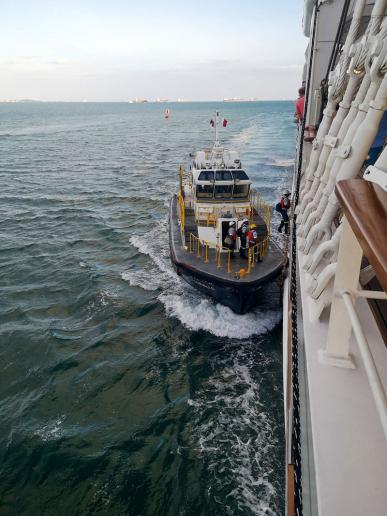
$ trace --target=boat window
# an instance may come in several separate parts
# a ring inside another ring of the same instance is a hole
[[[212,170],[207,170],[200,172],[198,179],[200,181],[213,181],[214,179],[214,171]]]
[[[216,173],[216,180],[219,181],[232,181],[233,179],[230,171],[228,170],[217,170]]]
[[[232,194],[233,185],[216,185],[215,188],[215,198],[231,198]]]
[[[250,185],[246,184],[242,184],[244,185],[235,185],[234,187],[233,196],[239,198],[244,198],[248,196],[249,190]]]
[[[197,185],[196,190],[196,194],[197,198],[212,198],[213,196],[213,185]]]
[[[243,180],[248,180],[249,178],[245,172],[246,171],[240,170],[233,170],[232,172],[234,179]]]

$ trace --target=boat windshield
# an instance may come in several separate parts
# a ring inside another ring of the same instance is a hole
[[[213,196],[213,185],[197,185],[196,194],[198,199],[199,198],[212,198]]]
[[[216,181],[232,181],[233,179],[231,172],[228,170],[217,170],[216,173]]]
[[[212,170],[203,170],[205,171],[201,171],[198,178],[199,181],[213,181],[214,179],[214,171]]]
[[[249,190],[250,185],[246,184],[242,184],[244,185],[235,185],[234,187],[233,196],[237,198],[244,198],[248,196]]]
[[[249,178],[245,172],[246,171],[240,170],[234,170],[233,169],[232,174],[235,180],[248,180]]]
[[[232,197],[233,185],[216,185],[215,188],[215,198],[230,198]]]

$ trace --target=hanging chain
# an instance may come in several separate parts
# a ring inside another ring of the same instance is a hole
[[[297,241],[296,234],[297,230],[296,219],[296,215],[294,214],[292,226],[291,253],[290,293],[291,307],[291,320],[292,324],[291,339],[291,363],[292,397],[293,412],[292,425],[292,459],[294,466],[294,497],[295,509],[297,516],[302,516],[303,512],[302,489],[301,450],[300,400],[299,399],[299,357],[298,332],[297,285]],[[310,45],[310,50],[309,65],[303,118],[301,128],[299,132],[299,144],[297,168],[295,168],[296,177],[295,184],[293,213],[298,203],[301,179],[305,124],[306,117],[308,106],[308,100],[310,92],[312,63],[314,52],[314,44],[316,31],[318,8],[316,2],[312,35]]]

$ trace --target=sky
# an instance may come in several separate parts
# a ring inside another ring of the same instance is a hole
[[[0,99],[29,99],[53,101],[126,101],[136,98],[154,99],[217,100],[227,97],[254,98],[261,100],[295,99],[300,83],[307,39],[303,36],[301,24],[304,0],[163,0],[77,0],[19,0],[1,2],[0,35]]]

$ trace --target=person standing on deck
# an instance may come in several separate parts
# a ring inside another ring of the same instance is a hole
[[[278,230],[281,234],[282,232],[282,228],[285,228],[284,234],[289,234],[289,222],[288,209],[289,211],[291,205],[290,198],[289,199],[290,194],[289,190],[285,190],[285,191],[279,202],[276,207],[277,211],[281,214],[282,218],[281,224],[279,225]]]
[[[295,121],[297,121],[300,123],[302,122],[304,114],[305,93],[305,89],[306,88],[302,87],[298,90],[299,96],[300,97],[296,100],[295,107],[295,114],[294,112]]]
[[[248,220],[244,219],[241,226],[237,231],[237,235],[240,239],[240,246],[239,250],[241,259],[242,258],[247,259],[247,252],[248,246],[247,242],[248,228]]]
[[[237,234],[236,235],[235,222],[233,221],[232,220],[229,224],[228,232],[224,242],[225,247],[229,249],[231,252],[229,257],[233,258],[233,253],[235,246]]]
[[[253,248],[253,259],[258,262],[263,261],[261,260],[260,251],[260,246],[256,245],[259,243],[259,239],[257,230],[257,226],[253,223],[250,227],[250,230],[247,235],[247,244],[248,248]]]

